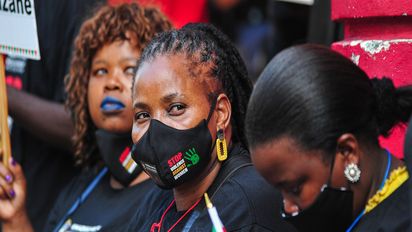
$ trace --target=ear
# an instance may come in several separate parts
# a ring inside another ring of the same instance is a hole
[[[224,130],[229,126],[231,118],[231,112],[232,112],[231,108],[231,104],[228,97],[224,94],[219,94],[218,98],[217,98],[215,110],[216,116],[216,123],[217,129],[222,129]]]
[[[359,165],[360,155],[360,149],[358,141],[354,135],[349,133],[347,133],[340,136],[337,141],[337,146],[336,157],[343,162],[344,166],[345,166],[351,163],[358,165]]]

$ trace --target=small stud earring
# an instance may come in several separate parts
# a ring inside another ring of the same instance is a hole
[[[344,174],[347,179],[352,183],[355,183],[359,181],[361,173],[361,171],[357,165],[353,163],[350,163],[345,167]]]

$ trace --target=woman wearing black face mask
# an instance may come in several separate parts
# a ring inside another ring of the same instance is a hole
[[[258,80],[250,101],[246,121],[246,128],[253,161],[260,173],[274,186],[281,190],[284,200],[284,217],[302,231],[407,231],[411,220],[409,205],[408,172],[403,162],[391,156],[390,152],[379,146],[378,135],[387,136],[396,124],[407,121],[412,112],[412,90],[410,86],[395,88],[391,80],[387,78],[370,80],[363,71],[343,56],[326,48],[312,45],[304,45],[287,49],[276,56],[268,65]]]
[[[161,204],[150,197],[159,197],[163,195],[131,158],[132,141],[131,136],[132,123],[131,88],[137,60],[143,48],[156,33],[170,29],[172,24],[156,9],[143,8],[136,4],[126,4],[114,7],[108,6],[101,7],[94,16],[84,22],[76,39],[75,48],[67,86],[68,98],[68,105],[73,114],[75,130],[74,134],[75,158],[84,169],[81,174],[68,184],[57,200],[43,231],[125,231],[125,227],[132,218],[128,216],[142,209],[148,213],[150,204]],[[0,179],[0,218],[3,224],[3,231],[32,231],[24,206],[25,193],[24,189],[25,185],[24,177],[18,165],[14,163],[10,167],[10,172],[5,172],[5,167],[0,164],[1,176],[9,180],[7,184]],[[49,165],[54,165],[52,159]]]
[[[280,195],[259,177],[249,159],[243,127],[246,107],[252,88],[251,82],[248,78],[244,64],[235,48],[222,33],[210,25],[198,24],[190,24],[181,29],[163,33],[156,38],[147,46],[142,55],[133,86],[134,125],[132,135],[135,144],[133,157],[160,187],[173,190],[173,196],[167,204],[163,205],[144,227],[136,226],[133,230],[149,231],[212,231],[212,224],[203,200],[203,195],[207,192],[215,206],[227,231],[290,231],[290,226],[281,221],[277,200]]]

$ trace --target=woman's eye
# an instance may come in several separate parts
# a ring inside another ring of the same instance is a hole
[[[106,74],[109,72],[105,69],[102,68],[95,70],[94,73],[95,76],[101,76]]]
[[[176,105],[172,105],[169,110],[169,114],[174,116],[178,116],[184,113],[185,107],[186,109],[185,105],[181,104],[174,104]]]
[[[134,75],[136,67],[134,66],[129,66],[131,67],[127,67],[124,72],[128,75]]]
[[[136,113],[135,116],[135,121],[140,122],[141,122],[151,117],[150,116],[147,112],[139,112],[141,113]]]
[[[299,196],[301,192],[301,188],[302,189],[300,184],[295,184],[297,185],[293,185],[289,187],[288,187],[287,191],[291,194],[295,196]]]

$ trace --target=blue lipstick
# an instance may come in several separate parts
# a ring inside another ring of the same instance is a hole
[[[105,112],[109,113],[115,111],[123,110],[125,107],[125,106],[121,101],[116,98],[108,96],[103,99],[103,100],[100,107],[103,112]]]

